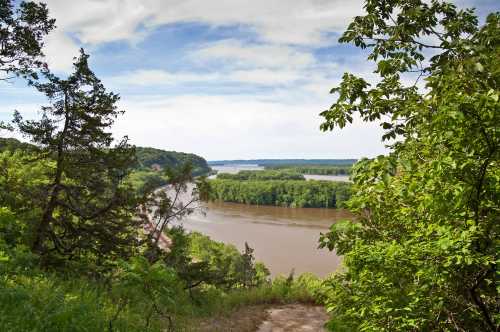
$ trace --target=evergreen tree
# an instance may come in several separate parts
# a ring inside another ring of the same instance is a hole
[[[50,18],[48,14],[48,10],[45,4],[33,2],[21,2],[18,8],[15,8],[11,0],[0,0],[0,72],[6,75],[0,77],[0,80],[9,79],[11,74],[24,76],[33,79],[37,77],[35,70],[45,65],[42,59],[43,55],[42,50],[44,37],[55,27],[55,20]]]
[[[108,255],[122,255],[131,250],[133,244],[137,239],[138,221],[134,218],[136,202],[131,190],[122,184],[135,161],[134,150],[127,142],[126,136],[113,147],[113,138],[109,130],[115,118],[121,113],[116,106],[119,96],[106,90],[102,83],[88,67],[88,55],[82,50],[74,65],[74,72],[66,79],[60,79],[49,72],[45,72],[46,81],[34,85],[50,99],[52,105],[41,108],[43,113],[41,120],[23,120],[19,113],[15,113],[14,122],[20,132],[40,148],[39,157],[53,159],[53,167],[48,170],[49,183],[45,188],[43,197],[38,197],[43,211],[33,232],[32,250],[44,256],[54,253],[70,258],[91,253],[99,262]]]

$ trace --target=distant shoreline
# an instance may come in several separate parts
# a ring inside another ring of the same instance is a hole
[[[260,166],[283,165],[351,165],[357,162],[359,159],[238,159],[236,160],[217,160],[207,161],[209,166],[232,165],[256,165]]]

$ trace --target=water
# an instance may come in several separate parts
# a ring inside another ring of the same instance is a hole
[[[230,165],[221,165],[211,166],[211,168],[218,171],[218,173],[224,173],[235,174],[243,170],[264,170],[265,168],[261,166],[254,164],[232,164]],[[346,182],[350,181],[348,175],[324,175],[304,174],[305,180],[314,180],[335,181],[339,181]],[[209,177],[210,179],[216,178],[216,174]]]
[[[260,206],[230,203],[218,202],[206,204],[203,212],[197,212],[185,218],[182,223],[188,231],[196,231],[209,236],[214,240],[235,245],[241,252],[246,241],[253,248],[256,259],[263,262],[270,270],[273,276],[282,274],[287,275],[293,268],[296,274],[311,272],[319,276],[323,277],[335,270],[339,266],[340,258],[333,253],[325,249],[318,249],[318,241],[321,232],[327,232],[330,225],[339,219],[350,218],[349,213],[344,210],[307,208],[289,208],[270,206]]]
[[[254,250],[254,254],[257,260],[263,262],[269,269],[272,276],[283,275],[288,275],[292,269],[298,274],[310,272],[322,277],[334,271],[339,267],[341,260],[336,254],[325,249],[318,249],[320,233],[326,233],[330,226],[338,220],[350,218],[348,211],[337,209],[303,208],[290,208],[270,206],[261,206],[219,202],[212,202],[203,205],[202,209],[185,218],[182,223],[187,231],[197,231],[210,237],[214,240],[234,245],[242,252],[246,241]],[[256,165],[222,165],[211,167],[221,173],[230,173],[234,174],[242,170],[263,170],[263,167]],[[312,175],[305,175],[306,179],[338,181],[348,181],[348,176]]]
[[[257,170],[264,170],[265,168],[261,166],[254,164],[235,164],[233,165],[219,165],[211,166],[212,169],[218,171],[218,173],[224,173],[235,174],[239,172],[239,171],[246,170],[252,171]],[[216,178],[216,175],[213,175],[208,178]]]
[[[315,180],[332,181],[349,182],[350,180],[348,175],[322,175],[308,174],[304,174],[305,179],[308,180]]]

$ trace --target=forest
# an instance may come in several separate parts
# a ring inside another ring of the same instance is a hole
[[[300,174],[319,175],[349,175],[351,172],[352,165],[347,164],[341,165],[325,165],[321,164],[315,165],[281,165],[274,165],[266,166],[266,170],[279,170],[291,172],[295,172]]]
[[[183,153],[172,151],[164,151],[159,149],[135,147],[136,154],[132,169],[126,178],[126,182],[131,184],[134,189],[140,193],[145,193],[148,188],[157,188],[168,184],[168,178],[163,172],[151,168],[152,164],[157,164],[160,168],[167,169],[174,169],[186,164],[192,165],[192,176],[204,176],[211,172],[204,158],[193,154]],[[0,138],[0,152],[9,151],[14,152],[17,150],[28,153],[38,151],[35,145],[20,141],[14,138]]]
[[[333,208],[339,208],[344,206],[345,202],[350,198],[350,183],[328,181],[278,180],[244,180],[218,179],[209,180],[209,196],[210,200],[259,205],[270,205],[296,208],[300,207]]]
[[[137,159],[137,167],[142,170],[147,169],[151,169],[152,166],[156,164],[162,168],[175,168],[187,163],[191,164],[193,168],[193,175],[206,175],[210,170],[209,166],[204,158],[194,154],[171,151],[164,151],[164,150],[146,147],[135,147]]]
[[[236,180],[299,180],[305,180],[304,176],[300,173],[293,170],[259,170],[255,171],[245,170],[240,171],[236,174],[224,173],[217,174],[217,179]]]

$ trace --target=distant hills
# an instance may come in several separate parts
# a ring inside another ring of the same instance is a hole
[[[286,165],[351,165],[357,162],[357,159],[248,159],[246,160],[225,160],[209,161],[208,164],[210,166],[227,165],[236,165],[247,164],[263,166]]]
[[[33,145],[29,143],[22,142],[14,138],[1,138],[0,136],[0,152],[2,152],[6,150],[12,150],[10,151],[19,150],[32,151],[36,149],[37,148]]]
[[[137,164],[136,169],[154,169],[170,167],[174,168],[187,162],[190,162],[193,167],[193,174],[198,175],[207,174],[210,170],[206,160],[202,157],[195,154],[157,149],[148,147],[136,147]],[[14,138],[0,138],[0,152],[7,150],[19,150],[32,151],[36,149],[34,145],[22,142]]]
[[[193,166],[193,174],[198,175],[207,174],[210,170],[206,160],[202,157],[195,154],[172,151],[166,151],[159,149],[147,147],[136,147],[136,152],[139,168],[156,168],[158,167],[163,168],[170,167],[174,168],[188,162]]]

